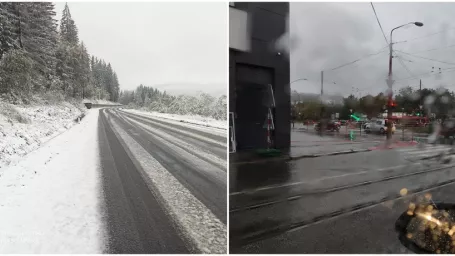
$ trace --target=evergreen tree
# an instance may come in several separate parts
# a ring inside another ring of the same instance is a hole
[[[72,19],[68,5],[66,3],[64,8],[60,25],[60,33],[62,40],[72,45],[74,45],[78,44],[79,40],[78,35],[78,30],[73,19]]]
[[[33,62],[34,68],[34,85],[38,90],[42,87],[49,87],[51,77],[55,74],[55,66],[56,62],[55,53],[57,43],[56,22],[53,17],[55,16],[54,7],[53,3],[49,2],[30,2],[28,3],[22,3],[20,19],[22,26],[21,30],[22,46],[25,51]]]
[[[0,61],[4,54],[8,51],[12,49],[18,49],[19,47],[17,24],[18,18],[16,15],[15,7],[14,5],[18,3],[10,2],[0,2]]]

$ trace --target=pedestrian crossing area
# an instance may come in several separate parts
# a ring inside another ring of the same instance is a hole
[[[419,144],[411,147],[397,148],[395,149],[399,154],[407,159],[418,160],[423,160],[437,157],[455,153],[455,147],[450,145],[439,145],[423,144]]]

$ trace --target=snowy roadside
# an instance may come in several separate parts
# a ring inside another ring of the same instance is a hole
[[[99,100],[95,99],[95,100],[86,99],[81,102],[84,103],[89,102],[93,104],[108,105],[116,105],[114,106],[122,105],[116,102],[113,102],[105,100]]]
[[[217,120],[212,118],[193,115],[181,115],[164,113],[152,112],[145,111],[133,109],[122,109],[127,112],[128,112],[142,115],[152,117],[171,120],[185,123],[214,128],[227,130],[227,120]]]
[[[43,144],[64,131],[71,127],[76,123],[74,120],[86,111],[82,104],[77,106],[67,102],[63,102],[58,104],[48,105],[41,104],[31,105],[22,105],[18,106],[0,102],[0,176],[3,172],[4,167],[13,164],[26,154],[38,148]]]
[[[71,129],[50,141],[40,148],[30,153],[14,166],[6,167],[0,178],[0,253],[102,253],[104,249],[104,231],[101,212],[101,189],[99,173],[98,130],[98,119],[99,109],[88,110],[86,116],[81,122]]]

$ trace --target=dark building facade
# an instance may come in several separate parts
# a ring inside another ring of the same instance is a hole
[[[290,66],[287,54],[277,49],[276,43],[279,38],[286,35],[287,29],[287,19],[289,12],[289,3],[281,2],[235,2],[230,4],[230,33],[229,62],[229,110],[234,118],[236,147],[237,151],[253,150],[267,147],[267,130],[265,124],[268,111],[267,103],[270,97],[270,85],[272,86],[275,103],[275,108],[273,109],[274,123],[275,128],[272,133],[272,137],[275,147],[281,149],[290,147]],[[238,22],[237,12],[242,12],[247,15],[246,34],[238,31],[246,28]],[[244,34],[248,38],[241,38]],[[239,43],[243,46],[238,47]]]

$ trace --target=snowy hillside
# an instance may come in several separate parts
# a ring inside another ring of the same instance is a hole
[[[227,97],[223,95],[219,97],[215,97],[209,94],[200,92],[194,95],[185,94],[183,95],[171,95],[156,88],[140,85],[133,91],[121,91],[120,93],[119,102],[124,105],[130,108],[140,109],[155,112],[170,114],[197,116],[216,119],[217,120],[227,120]]]
[[[193,115],[197,116],[208,117],[218,120],[226,120],[227,115],[226,114],[227,109],[226,100],[226,96],[222,96],[217,99],[210,95],[203,93],[196,96],[181,95],[177,97],[170,102],[166,104],[159,102],[152,102],[150,105],[150,109],[156,111],[164,113],[183,115]]]
[[[4,166],[8,165],[20,157],[37,148],[45,142],[69,128],[75,124],[75,120],[85,112],[85,108],[82,104],[74,102],[72,103],[67,102],[55,103],[47,105],[46,104],[33,102],[28,105],[14,105],[0,101],[0,176]]]

